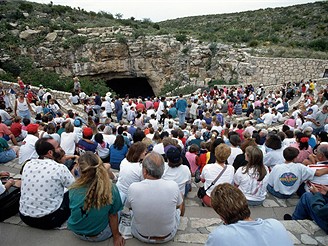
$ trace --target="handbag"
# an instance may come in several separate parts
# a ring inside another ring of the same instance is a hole
[[[216,180],[213,180],[210,186],[205,190],[205,188],[204,187],[200,187],[198,190],[197,195],[201,200],[206,194],[207,190],[209,190],[217,181],[222,175],[225,171],[227,169],[227,165],[225,165],[223,169],[218,175],[215,179]]]

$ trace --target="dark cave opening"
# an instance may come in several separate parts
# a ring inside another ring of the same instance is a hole
[[[150,97],[154,96],[154,93],[152,88],[149,84],[147,79],[145,78],[139,77],[137,78],[118,78],[112,79],[107,81],[107,85],[121,97],[123,97],[127,94],[131,97],[140,97],[138,96],[146,97]]]

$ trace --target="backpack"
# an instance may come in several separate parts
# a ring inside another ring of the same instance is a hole
[[[19,203],[21,194],[20,189],[21,188],[13,187],[11,188],[10,188],[9,192],[7,191],[0,196],[0,222],[1,222],[15,215],[19,212]]]

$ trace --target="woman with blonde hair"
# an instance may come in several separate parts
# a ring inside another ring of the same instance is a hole
[[[71,214],[68,220],[68,228],[78,237],[83,240],[96,242],[97,241],[103,241],[113,236],[115,246],[124,245],[125,241],[121,236],[118,229],[118,212],[122,209],[123,205],[117,187],[111,181],[108,173],[99,156],[89,151],[88,151],[78,159],[78,164],[80,171],[80,176],[70,188],[69,193],[70,206]]]
[[[256,146],[247,146],[245,152],[245,158],[247,161],[247,165],[239,168],[236,172],[234,176],[234,182],[237,187],[243,192],[246,197],[249,206],[255,206],[262,205],[265,199],[266,195],[266,188],[268,183],[269,173],[268,167],[263,164],[263,154],[261,150]]]
[[[202,199],[203,204],[207,206],[211,207],[211,192],[218,184],[227,183],[233,184],[234,168],[232,165],[226,165],[225,163],[231,153],[231,148],[227,145],[222,143],[218,145],[215,149],[215,153],[216,163],[209,165],[205,165],[202,171],[201,176],[201,180],[204,184],[204,188],[206,191],[206,195]],[[220,173],[221,175],[218,180],[213,184],[212,183],[219,175]]]

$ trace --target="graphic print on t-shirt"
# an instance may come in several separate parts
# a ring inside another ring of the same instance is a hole
[[[293,186],[298,179],[298,177],[293,173],[289,172],[287,173],[283,173],[280,177],[279,179],[282,184],[286,186]]]

